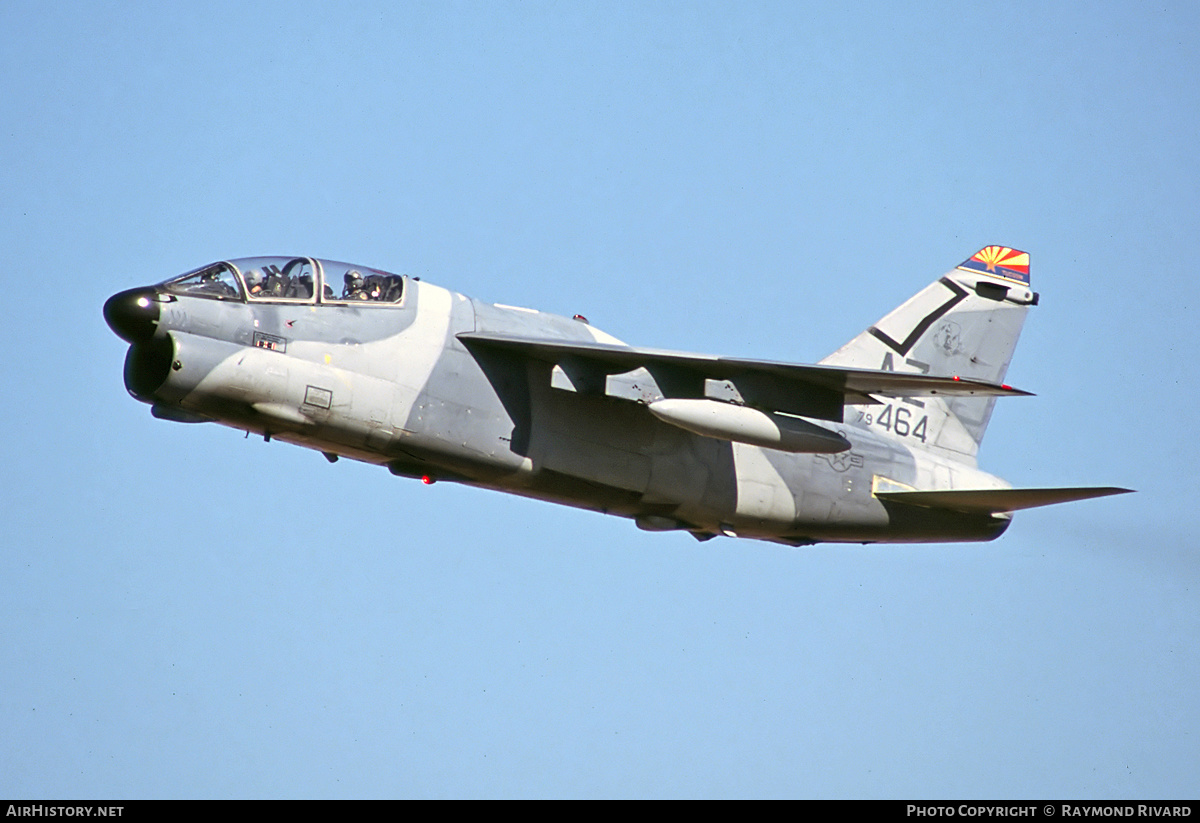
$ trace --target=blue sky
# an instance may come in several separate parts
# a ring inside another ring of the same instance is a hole
[[[1200,786],[1200,584],[1195,303],[1189,260],[1200,231],[1200,12],[1193,3],[1140,4],[456,3],[322,3],[56,4],[11,0],[0,5],[0,247],[8,254],[10,306],[0,330],[9,365],[0,580],[0,795],[32,797],[679,796],[758,797],[1195,797]],[[431,487],[227,429],[158,422],[121,385],[124,346],[101,321],[106,296],[225,257],[304,253],[407,273],[488,300],[575,314],[634,344],[781,360],[818,360],[986,243],[1028,249],[1042,303],[1031,315],[1008,381],[1039,396],[1000,402],[981,455],[983,467],[1019,485],[1127,485],[1139,494],[1021,513],[1001,540],[985,545],[788,547],[640,532],[627,521],[443,483]],[[278,503],[262,500],[263,484],[288,491]]]

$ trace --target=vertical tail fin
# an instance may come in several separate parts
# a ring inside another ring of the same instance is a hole
[[[1030,290],[1029,254],[1005,246],[987,246],[933,283],[824,360],[822,364],[974,378],[1002,384],[1017,343],[1029,307],[1037,304],[1038,295]],[[957,459],[973,463],[992,413],[996,397],[926,398],[904,400],[910,407],[909,415],[921,414],[928,422],[920,429],[923,446],[951,451]],[[872,407],[864,406],[858,410],[870,415]],[[883,424],[882,412],[874,415]]]

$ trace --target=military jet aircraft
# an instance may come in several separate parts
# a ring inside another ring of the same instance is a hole
[[[997,398],[1028,394],[1002,383],[1028,310],[1039,301],[1030,287],[1029,254],[1005,246],[986,246],[815,366],[630,347],[585,320],[475,300],[415,278],[311,257],[261,257],[214,263],[154,285],[116,293],[103,307],[107,322],[130,346],[124,366],[125,386],[157,419],[215,423],[318,450],[331,462],[343,457],[385,466],[397,476],[455,481],[631,518],[643,530],[683,530],[702,540],[720,535],[756,538],[796,546],[822,542],[924,542],[993,540],[1006,530],[1014,510],[1126,492],[1118,488],[1016,488],[977,468],[977,454]]]

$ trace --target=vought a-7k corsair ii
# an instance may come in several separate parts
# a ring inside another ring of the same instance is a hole
[[[397,476],[465,483],[631,518],[643,530],[683,530],[702,540],[721,535],[757,538],[796,546],[822,542],[926,542],[991,540],[1005,531],[1015,510],[1124,492],[1117,488],[1015,488],[977,468],[977,454],[997,398],[1028,394],[1003,383],[1026,313],[1039,302],[1030,285],[1028,253],[988,245],[815,366],[630,347],[577,317],[571,318],[476,300],[420,280],[360,266],[305,257],[266,257],[220,261],[154,285],[116,293],[103,307],[107,322],[130,346],[123,369],[126,388],[158,418],[183,422],[212,422],[318,450],[331,462],[344,457],[384,466]]]

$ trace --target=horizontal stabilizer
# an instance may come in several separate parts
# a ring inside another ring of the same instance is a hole
[[[1132,492],[1132,490],[1113,487],[1077,487],[1073,488],[994,489],[977,490],[881,491],[875,493],[876,497],[883,500],[931,508],[939,508],[978,514],[1009,512],[1042,506]]]
[[[736,384],[760,384],[767,380],[782,392],[822,392],[839,399],[836,416],[820,414],[808,409],[791,409],[778,405],[774,409],[841,421],[841,405],[878,403],[880,397],[963,396],[1026,396],[1030,393],[1004,385],[976,379],[826,365],[793,364],[556,339],[530,338],[513,335],[482,332],[470,332],[457,335],[467,345],[506,351],[555,364],[566,362],[585,365],[603,374],[620,374],[643,367],[653,373],[659,368],[688,373],[699,379],[729,380]]]

